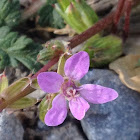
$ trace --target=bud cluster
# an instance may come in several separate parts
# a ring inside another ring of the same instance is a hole
[[[62,42],[57,40],[56,41],[46,42],[48,43],[44,44],[44,48],[40,51],[37,57],[37,60],[43,64],[46,64],[46,62],[54,57],[55,57],[59,56],[63,51],[64,53],[65,48]]]

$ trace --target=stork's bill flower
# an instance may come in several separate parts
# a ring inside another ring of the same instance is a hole
[[[89,57],[88,53],[82,51],[67,59],[67,60],[64,67],[65,76],[63,77],[57,73],[55,72],[43,72],[39,74],[37,78],[38,82],[39,85],[42,90],[48,93],[59,93],[54,99],[52,103],[52,107],[46,114],[44,120],[47,126],[56,126],[62,124],[65,119],[67,115],[68,107],[69,105],[69,108],[72,114],[76,119],[80,120],[84,118],[86,112],[90,107],[89,103],[97,104],[101,104],[112,101],[118,97],[118,93],[114,90],[110,88],[105,87],[98,85],[90,84],[86,84],[79,86],[79,85],[78,81],[88,72],[89,68]]]

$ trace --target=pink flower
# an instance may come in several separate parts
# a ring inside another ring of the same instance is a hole
[[[113,100],[117,98],[118,97],[118,93],[114,90],[113,89],[104,87],[99,85],[87,84],[80,86],[79,87],[77,81],[81,79],[88,71],[89,67],[89,56],[87,52],[82,51],[70,57],[67,61],[66,61],[64,69],[65,73],[65,77],[63,77],[57,73],[55,72],[43,72],[39,74],[37,78],[38,82],[39,85],[42,90],[48,93],[55,93],[59,92],[60,94],[57,95],[54,99],[52,103],[52,108],[46,113],[44,121],[45,121],[46,125],[51,126],[56,126],[62,124],[65,119],[67,115],[67,101],[69,101],[69,107],[71,112],[76,119],[80,120],[84,118],[86,112],[90,107],[91,106],[87,103],[89,102],[95,104],[102,104]]]

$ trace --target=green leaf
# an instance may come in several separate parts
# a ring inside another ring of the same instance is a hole
[[[4,73],[0,75],[0,95],[3,91],[4,90],[8,87],[8,80]]]
[[[60,29],[65,27],[64,21],[60,15],[56,10],[55,8],[52,13],[53,19],[53,21],[51,25],[49,26],[56,28],[60,28]]]
[[[47,94],[43,99],[40,104],[39,109],[39,117],[42,122],[44,122],[44,120],[45,116],[48,111],[52,106],[52,102],[55,97],[57,94]]]
[[[22,36],[17,39],[19,40],[15,40],[15,43],[14,41],[12,47],[11,47],[6,50],[11,51],[16,51],[22,49],[24,49],[28,44],[32,43],[32,40],[31,39],[26,37],[27,36]],[[25,40],[26,40],[26,41],[25,42]]]
[[[0,28],[0,63],[0,69],[4,69],[5,67],[10,65],[11,66],[15,67],[18,66],[18,62],[20,62],[25,65],[28,69],[36,71],[40,68],[41,64],[36,61],[38,52],[42,48],[41,45],[37,44],[34,43],[31,39],[26,37],[27,36],[19,36],[17,32],[11,32],[9,27],[8,26],[4,26]]]
[[[2,97],[6,100],[8,100],[16,96],[17,95],[27,87],[30,83],[30,79],[27,77],[23,78],[22,78],[12,84],[1,93],[1,97]]]
[[[11,28],[15,27],[19,24],[21,15],[20,8],[19,0],[0,0],[0,26],[4,26],[6,25],[10,27]]]
[[[80,33],[86,30],[87,28],[86,24],[84,23],[82,18],[81,15],[81,14],[75,6],[76,5],[70,4],[66,10],[65,13],[66,14],[68,19],[70,20],[69,23],[71,22],[73,29],[74,27],[76,31],[77,29],[77,33]]]
[[[58,1],[56,0],[47,0],[47,4],[50,5],[52,5]]]
[[[88,29],[90,27],[98,21],[98,16],[97,15],[89,5],[88,6],[84,0],[79,0],[78,2],[74,0],[73,1],[73,3],[76,8],[79,12],[82,19],[82,20],[87,27]]]
[[[87,51],[90,57],[91,64],[89,65],[92,67],[102,67],[108,64],[116,58],[120,56],[122,53],[122,40],[118,37],[111,35],[103,37],[102,37],[98,35],[96,36],[95,36],[88,40],[83,49],[83,50]]]
[[[4,69],[6,65],[7,67],[9,65],[9,61],[10,61],[8,58],[8,56],[4,51],[0,49],[0,69]]]
[[[84,31],[90,27],[95,23],[98,21],[98,17],[91,7],[83,0],[78,1],[74,0],[66,0],[66,4],[67,3],[65,6],[65,0],[57,0],[59,4],[60,5],[56,4],[55,5],[56,9],[59,13],[64,19],[67,23],[68,24],[78,33],[80,33]]]
[[[70,0],[57,0],[63,12],[67,9],[66,8],[70,5]]]
[[[65,26],[64,22],[62,18],[57,12],[53,6],[54,3],[55,5],[56,1],[57,0],[49,1],[51,0],[47,1],[47,4],[42,7],[39,11],[38,13],[40,18],[39,19],[38,24],[43,27],[47,26],[57,28],[63,28]]]
[[[31,107],[37,103],[37,99],[34,98],[24,97],[22,98],[19,100],[18,100],[12,104],[7,107],[7,108],[14,109],[24,109],[30,107]]]

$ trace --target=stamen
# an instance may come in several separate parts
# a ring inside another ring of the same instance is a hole
[[[76,89],[75,89],[72,87],[68,87],[66,91],[67,94],[71,96],[74,96],[76,93]]]

